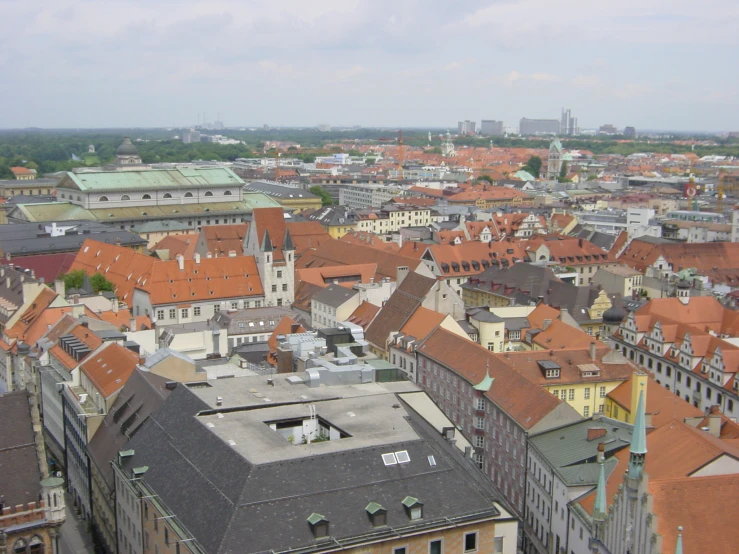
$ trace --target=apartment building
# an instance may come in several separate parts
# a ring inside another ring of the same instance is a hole
[[[603,288],[606,292],[620,295],[624,298],[634,298],[641,295],[643,274],[625,265],[616,265],[609,267],[605,267],[598,269],[592,279],[592,283]]]
[[[466,442],[460,437],[456,444],[453,426],[417,387],[407,382],[334,385],[318,388],[289,383],[285,378],[274,379],[271,386],[261,377],[214,381],[212,387],[176,386],[157,411],[151,414],[129,442],[120,450],[114,462],[119,534],[133,543],[130,552],[255,553],[269,551],[329,552],[338,546],[351,553],[468,551],[489,554],[515,554],[518,523],[492,486],[484,480],[465,453]],[[286,469],[292,478],[284,479]]]
[[[431,210],[417,207],[402,205],[388,205],[379,210],[359,210],[356,212],[357,220],[356,230],[373,233],[379,235],[399,232],[401,228],[410,227],[427,226],[432,223]]]
[[[690,297],[685,294],[678,298],[653,299],[634,312],[629,313],[613,335],[616,346],[629,360],[651,373],[658,383],[704,412],[716,404],[720,411],[732,418],[739,417],[739,348],[734,344],[737,334],[739,313],[722,306],[714,297]]]
[[[378,208],[388,203],[401,192],[400,188],[394,185],[362,183],[348,183],[341,186],[339,190],[339,205],[347,207],[351,209],[359,209]]]
[[[602,267],[609,267],[617,265],[609,253],[587,240],[580,238],[563,237],[558,235],[549,235],[547,236],[535,236],[530,239],[526,248],[529,261],[548,262],[571,268],[577,275],[577,285],[589,285],[598,269]]]
[[[581,416],[571,406],[528,380],[512,369],[497,355],[463,337],[438,327],[416,350],[418,375],[417,382],[470,442],[474,448],[474,460],[485,474],[492,480],[519,516],[524,516],[527,485],[527,465],[526,454],[529,437],[545,430],[579,420]]]

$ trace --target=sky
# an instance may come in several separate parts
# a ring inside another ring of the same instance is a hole
[[[739,73],[735,67],[739,46],[739,3],[735,0],[497,0],[198,0],[0,0],[0,128],[29,127],[184,127],[220,116],[227,126],[289,126],[342,125],[455,128],[457,120],[495,119],[515,130],[521,117],[558,119],[562,107],[570,108],[583,129],[608,123],[640,129],[739,131]]]

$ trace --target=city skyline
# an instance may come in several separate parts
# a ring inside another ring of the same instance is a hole
[[[9,1],[0,4],[4,21],[18,21],[0,39],[0,89],[8,107],[0,128],[79,128],[182,127],[194,123],[197,112],[220,113],[228,126],[315,126],[322,121],[337,126],[446,128],[463,119],[495,119],[514,129],[522,117],[537,119],[557,118],[563,106],[572,108],[580,128],[596,128],[603,124],[680,131],[737,131],[739,116],[733,108],[738,98],[739,77],[724,70],[721,52],[736,49],[739,35],[739,8],[726,0],[709,0],[700,13],[687,1],[620,2],[592,12],[583,0],[552,4],[536,0],[499,3],[476,1],[459,5],[424,2],[284,2],[280,3],[224,1],[205,5],[193,2],[107,2],[103,4],[63,0],[32,3]],[[700,75],[685,69],[700,66]]]

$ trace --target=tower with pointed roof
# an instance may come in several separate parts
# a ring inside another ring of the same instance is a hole
[[[244,253],[255,257],[265,296],[265,306],[290,306],[294,300],[294,280],[295,248],[289,231],[286,225],[282,208],[260,208],[254,210],[251,223],[244,241]]]
[[[555,138],[550,145],[547,166],[547,179],[556,179],[559,175],[562,165],[562,146],[559,138]]]

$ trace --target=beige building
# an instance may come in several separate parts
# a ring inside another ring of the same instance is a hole
[[[356,230],[370,232],[379,235],[398,232],[401,228],[421,226],[427,226],[432,223],[431,214],[431,210],[427,208],[418,208],[410,206],[394,206],[384,208],[380,210],[369,210],[357,211],[357,217]]]
[[[346,321],[349,317],[360,304],[360,295],[358,291],[351,288],[344,287],[337,284],[331,284],[314,295],[311,301],[311,308],[312,324],[314,328],[332,328],[337,326],[341,322]]]
[[[601,286],[607,293],[614,294],[621,294],[625,299],[641,295],[643,274],[629,267],[622,265],[615,266],[605,267],[599,268],[593,277],[592,283]]]

